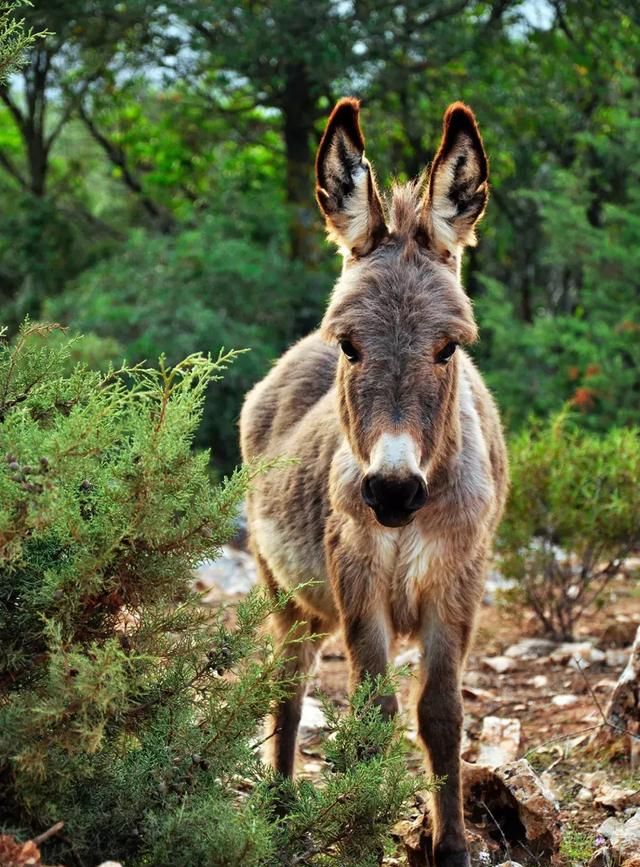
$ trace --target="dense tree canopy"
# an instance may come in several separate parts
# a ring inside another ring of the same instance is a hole
[[[312,3],[174,0],[159,7],[143,0],[41,3],[9,13],[27,18],[27,27],[54,33],[28,46],[25,66],[0,87],[0,190],[12,206],[0,215],[0,296],[11,327],[25,314],[54,316],[92,336],[82,344],[97,362],[125,356],[132,362],[166,351],[172,361],[191,351],[215,349],[221,343],[251,347],[222,388],[222,401],[201,434],[227,469],[237,458],[233,426],[244,391],[291,341],[315,325],[338,266],[326,245],[313,197],[313,158],[324,119],[336,97],[348,92],[362,97],[367,149],[382,181],[415,176],[427,167],[437,143],[443,110],[450,101],[463,98],[477,113],[491,160],[492,196],[479,245],[466,256],[465,283],[476,304],[483,339],[473,351],[501,402],[508,425],[518,428],[532,411],[542,416],[571,400],[588,427],[600,429],[637,420],[640,311],[637,258],[640,247],[640,104],[638,94],[640,26],[637,4],[615,0],[605,3],[439,0],[433,3],[318,0]]]

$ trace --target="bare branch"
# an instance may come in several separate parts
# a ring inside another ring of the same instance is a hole
[[[23,131],[26,123],[26,119],[10,95],[7,85],[0,85],[0,98],[5,105],[6,105],[20,130]]]
[[[109,159],[120,171],[123,182],[137,197],[146,211],[159,225],[162,231],[169,233],[174,227],[174,221],[171,214],[157,205],[145,192],[140,181],[133,173],[128,163],[124,150],[111,141],[107,137],[98,127],[81,102],[78,108],[78,114],[93,138],[101,147]]]
[[[27,180],[22,175],[5,152],[0,148],[0,164],[9,175],[20,184],[21,187],[26,190],[29,186]]]
[[[76,92],[67,95],[67,104],[58,121],[51,132],[45,140],[45,148],[48,153],[64,127],[78,107],[86,95],[89,88],[99,77],[105,68],[106,63],[100,65],[83,83],[81,87]]]

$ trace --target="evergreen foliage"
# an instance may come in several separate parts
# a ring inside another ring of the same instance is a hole
[[[8,76],[24,63],[26,51],[39,39],[47,35],[45,31],[34,33],[32,29],[25,31],[24,20],[18,17],[21,8],[29,4],[20,0],[16,2],[3,2],[0,6],[0,83],[4,82]]]
[[[238,354],[193,355],[172,367],[125,366],[98,374],[79,364],[68,371],[73,342],[54,340],[56,327],[25,323],[15,342],[0,345],[0,822],[0,831],[28,840],[61,820],[65,828],[40,846],[47,863],[86,865],[110,859],[157,867],[215,867],[225,865],[373,865],[403,802],[419,784],[407,777],[398,729],[373,710],[371,683],[359,690],[345,719],[329,713],[335,737],[326,750],[329,764],[321,787],[280,781],[260,762],[261,722],[287,686],[282,658],[275,653],[266,623],[273,610],[283,602],[256,591],[232,611],[222,609],[212,617],[190,588],[193,564],[212,555],[229,535],[239,499],[259,466],[243,467],[221,485],[212,485],[208,473],[209,454],[191,450],[207,388]]]
[[[499,532],[498,543],[501,572],[517,581],[515,596],[532,609],[546,633],[557,639],[570,640],[578,617],[591,605],[597,604],[604,588],[618,572],[623,561],[640,543],[640,437],[637,429],[613,428],[601,435],[580,430],[565,412],[544,423],[535,423],[512,439],[510,451],[512,486],[505,516]]]

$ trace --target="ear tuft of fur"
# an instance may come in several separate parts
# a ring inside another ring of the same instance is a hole
[[[347,252],[357,256],[365,255],[374,248],[386,232],[382,206],[371,167],[364,155],[365,142],[359,123],[360,102],[355,98],[347,97],[337,103],[330,116],[318,150],[316,161],[316,194],[319,205],[325,216],[329,235]]]
[[[425,210],[427,231],[434,244],[456,253],[462,246],[475,244],[475,225],[483,215],[488,198],[488,161],[475,117],[470,108],[460,101],[449,106],[444,116],[442,141],[431,168]]]

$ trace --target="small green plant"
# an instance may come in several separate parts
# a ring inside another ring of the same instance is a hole
[[[593,842],[590,836],[579,830],[569,827],[564,830],[560,848],[560,853],[567,867],[579,867],[587,862],[590,858],[593,852]]]
[[[502,574],[517,581],[515,595],[532,609],[546,633],[556,639],[571,639],[576,622],[586,609],[600,600],[604,589],[617,573],[626,556],[640,543],[640,489],[637,482],[640,472],[640,439],[636,429],[612,429],[604,435],[592,434],[573,426],[566,412],[545,423],[533,422],[530,427],[512,439],[510,450],[512,485],[505,517],[500,530],[497,547]]]
[[[26,323],[14,343],[0,342],[0,798],[0,832],[27,841],[63,821],[65,829],[42,843],[43,861],[77,867],[115,858],[132,867],[285,867],[289,865],[368,867],[385,842],[403,802],[418,784],[406,774],[398,730],[372,710],[369,686],[358,691],[345,718],[328,712],[335,737],[326,748],[330,767],[320,785],[279,781],[260,759],[263,719],[290,686],[266,625],[269,617],[285,601],[256,590],[232,611],[209,613],[192,589],[192,568],[201,559],[214,556],[230,534],[239,501],[259,466],[245,466],[220,485],[210,483],[208,454],[191,450],[210,382],[234,359],[234,351],[213,359],[195,354],[170,369],[161,358],[157,370],[142,365],[97,373],[80,364],[68,372],[72,345],[51,339],[57,328]],[[286,794],[287,817],[280,816],[283,790]]]

